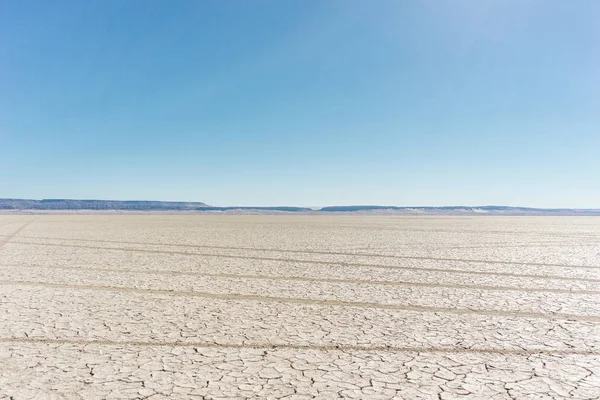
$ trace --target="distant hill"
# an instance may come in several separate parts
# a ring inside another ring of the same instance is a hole
[[[81,210],[110,211],[176,211],[244,213],[309,213],[313,214],[326,213],[357,213],[407,215],[538,215],[563,215],[600,216],[600,209],[548,209],[521,207],[499,206],[441,206],[437,207],[423,206],[389,206],[367,205],[331,206],[314,209],[304,207],[282,206],[230,206],[222,207],[210,206],[201,202],[132,201],[100,200],[45,199],[41,200],[19,199],[7,199],[0,199],[0,210],[76,211]]]
[[[424,206],[387,206],[367,205],[363,206],[357,205],[352,206],[335,206],[323,207],[318,211],[325,212],[379,212],[394,211],[404,214],[419,215],[489,215],[600,215],[600,209],[568,209],[564,208],[554,209],[502,206],[440,206],[436,207]]]
[[[265,207],[257,206],[254,207],[250,206],[239,206],[219,207],[207,206],[198,208],[197,211],[269,211],[292,212],[304,212],[315,211],[310,208],[301,207],[285,206],[269,206]]]
[[[207,205],[201,202],[175,202],[153,201],[127,201],[105,200],[83,200],[61,199],[44,199],[40,200],[20,199],[0,199],[0,209],[7,210],[125,210],[135,211],[172,210],[195,210],[201,207],[206,207]]]

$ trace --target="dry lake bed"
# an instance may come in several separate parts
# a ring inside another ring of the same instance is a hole
[[[600,217],[459,217],[167,215],[0,215],[0,399],[338,399],[600,399]]]

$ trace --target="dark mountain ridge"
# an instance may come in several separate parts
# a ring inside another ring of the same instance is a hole
[[[366,205],[330,206],[315,209],[304,207],[280,206],[230,206],[224,207],[210,206],[202,202],[141,201],[101,200],[47,199],[38,200],[5,198],[0,200],[0,210],[65,211],[89,210],[98,211],[171,211],[218,212],[265,212],[312,213],[389,213],[404,215],[596,215],[600,216],[600,209],[575,209],[559,208],[549,209],[525,207],[499,206],[392,206]]]
[[[549,208],[516,207],[512,206],[497,206],[493,205],[489,206],[402,206],[354,205],[352,206],[330,206],[322,208],[318,211],[335,213],[342,212],[397,212],[405,214],[446,215],[546,215],[600,215],[600,209]]]
[[[130,201],[108,200],[84,200],[62,199],[44,199],[40,200],[22,199],[0,199],[0,209],[9,210],[125,210],[138,211],[167,210],[194,210],[200,207],[206,207],[207,205],[201,202],[179,202],[157,201]]]

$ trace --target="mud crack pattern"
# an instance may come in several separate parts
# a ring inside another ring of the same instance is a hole
[[[600,399],[600,220],[593,218],[440,218],[408,218],[385,216],[47,215],[0,215],[0,399],[508,399]]]

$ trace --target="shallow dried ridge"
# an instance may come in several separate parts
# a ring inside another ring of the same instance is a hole
[[[247,399],[353,399],[600,399],[600,220],[592,218],[410,218],[363,216],[25,215],[0,215],[0,399]]]

